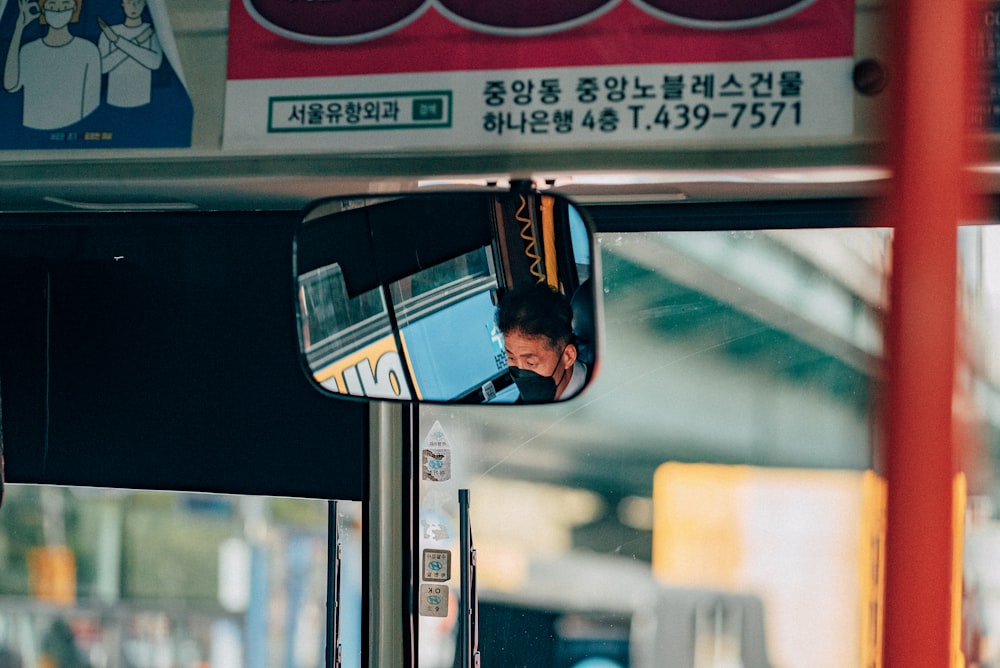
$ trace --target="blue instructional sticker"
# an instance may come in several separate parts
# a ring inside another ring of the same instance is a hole
[[[0,0],[0,57],[4,58],[2,89],[0,93],[0,149],[94,149],[190,147],[193,107],[184,81],[176,46],[163,0]]]

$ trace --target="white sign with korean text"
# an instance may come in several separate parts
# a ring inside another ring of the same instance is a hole
[[[825,82],[850,79],[851,58],[760,63],[732,63],[574,68],[555,70],[488,71],[285,80],[229,82],[226,125],[228,146],[306,150],[322,145],[346,149],[365,149],[375,140],[383,148],[469,148],[496,145],[548,145],[639,144],[699,140],[844,136],[853,132],[852,97]]]
[[[376,12],[359,23],[361,11],[334,3],[286,3],[275,0],[235,0],[231,3],[224,142],[225,149],[357,151],[414,149],[446,152],[504,147],[650,146],[691,142],[849,136],[853,131],[853,1],[818,0],[706,5],[686,0],[592,0],[585,4],[543,3],[523,12],[454,0],[414,0],[390,5],[379,0],[353,0]]]

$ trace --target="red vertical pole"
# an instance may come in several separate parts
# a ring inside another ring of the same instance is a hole
[[[888,25],[896,40],[890,72],[893,104],[887,105],[890,159],[894,174],[887,214],[894,231],[889,321],[887,331],[888,386],[885,423],[888,490],[884,648],[884,668],[941,668],[951,665],[953,523],[953,481],[956,465],[952,428],[952,399],[955,364],[957,225],[963,212],[966,123],[967,8],[965,0],[895,0]]]

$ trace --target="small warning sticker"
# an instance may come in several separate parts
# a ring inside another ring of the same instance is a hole
[[[420,589],[419,614],[423,616],[440,617],[447,617],[448,613],[449,597],[449,588],[447,585],[435,584],[421,584]]]
[[[451,579],[451,552],[447,550],[442,550],[424,549],[422,557],[422,579],[426,581],[443,582]]]
[[[422,451],[422,479],[429,481],[440,482],[449,480],[451,477],[451,451],[447,449],[426,449]]]

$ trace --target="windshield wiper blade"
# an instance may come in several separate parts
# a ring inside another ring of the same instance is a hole
[[[468,489],[460,489],[458,493],[459,497],[460,527],[460,539],[462,554],[460,573],[461,584],[460,599],[462,605],[459,631],[460,665],[464,668],[479,668],[480,664],[478,617],[478,605],[476,553],[472,537],[470,514],[470,495]]]

